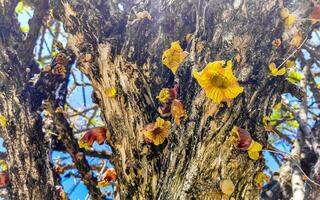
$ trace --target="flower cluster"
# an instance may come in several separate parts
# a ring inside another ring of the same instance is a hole
[[[163,117],[169,117],[171,114],[175,122],[179,127],[181,123],[181,120],[185,118],[187,116],[185,111],[184,106],[181,100],[177,99],[178,90],[178,86],[177,84],[172,88],[163,88],[160,92],[157,98],[161,104],[161,105],[158,109],[159,114]]]

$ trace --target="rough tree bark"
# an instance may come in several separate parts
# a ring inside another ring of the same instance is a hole
[[[6,159],[9,166],[10,176],[10,180],[8,188],[11,199],[54,199],[54,179],[50,164],[49,151],[49,137],[42,132],[42,121],[39,114],[31,109],[30,97],[33,92],[27,88],[29,78],[35,73],[39,73],[38,68],[33,58],[33,49],[37,40],[41,22],[43,16],[49,7],[48,1],[32,1],[37,4],[36,13],[30,24],[32,30],[26,38],[22,33],[14,11],[18,1],[14,0],[1,0],[0,3],[0,66],[0,115],[7,119],[7,127],[0,127],[0,135],[4,138],[8,156]]]
[[[92,83],[96,102],[102,109],[104,118],[112,135],[110,144],[114,154],[111,160],[118,174],[118,180],[116,186],[116,199],[222,199],[217,184],[220,179],[230,179],[236,184],[236,191],[231,195],[237,199],[258,199],[259,191],[254,184],[254,175],[263,168],[263,159],[251,161],[246,154],[234,148],[228,141],[229,132],[234,125],[244,128],[250,132],[254,139],[265,145],[267,137],[262,128],[262,116],[270,114],[273,106],[280,101],[280,94],[287,91],[287,84],[282,77],[268,78],[268,64],[272,62],[279,64],[290,54],[289,39],[292,33],[284,31],[283,21],[279,15],[281,8],[286,7],[297,16],[305,17],[310,6],[307,0],[284,1],[272,0],[249,1],[243,0],[211,0],[187,1],[183,0],[135,1],[104,1],[76,0],[60,1],[51,1],[55,17],[63,22],[66,30],[69,34],[68,45],[79,59],[77,66],[88,76]],[[234,71],[245,91],[229,107],[223,104],[216,106],[206,97],[191,74],[192,69],[200,70],[209,62],[217,60],[230,60],[238,54],[242,55],[240,63],[234,62]],[[167,141],[159,147],[147,145],[144,141],[141,132],[146,124],[154,121],[157,116],[157,106],[156,96],[162,87],[173,87],[174,81],[180,85],[180,97],[186,106],[188,117],[179,128],[174,126]],[[188,59],[179,69],[175,77],[161,63],[162,52],[169,47],[171,42],[178,40],[182,43],[187,33],[193,33],[192,41],[184,44],[184,49],[190,53]],[[128,23],[137,18],[137,12],[147,11],[152,15],[152,20],[144,19],[132,24]],[[115,87],[119,90],[116,98],[109,98],[104,91],[111,87]],[[299,22],[295,28],[304,33],[310,28],[308,23]],[[273,48],[271,42],[277,38],[282,38],[281,48]],[[91,63],[85,62],[80,58],[90,53],[94,59]],[[233,162],[240,164],[235,169]]]

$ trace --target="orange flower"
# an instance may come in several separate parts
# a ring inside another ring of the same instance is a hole
[[[145,139],[149,142],[155,144],[153,145],[158,145],[162,144],[167,137],[168,137],[170,128],[171,128],[171,123],[170,121],[166,121],[163,119],[159,117],[156,120],[156,122],[150,123],[145,126],[143,133]]]
[[[110,134],[107,130],[106,128],[102,127],[95,127],[97,128],[93,128],[86,132],[80,140],[79,143],[80,148],[91,148],[93,144],[95,141],[100,145],[101,145],[106,141],[104,140],[110,139]]]
[[[179,127],[180,125],[181,118],[182,119],[186,117],[186,113],[184,109],[184,106],[180,100],[174,99],[171,106],[171,113],[174,119],[175,122]]]

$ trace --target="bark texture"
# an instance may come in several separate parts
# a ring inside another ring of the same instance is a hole
[[[10,180],[8,187],[9,193],[8,199],[54,199],[54,179],[51,169],[49,153],[50,149],[49,140],[49,136],[42,132],[42,121],[40,115],[31,108],[31,101],[30,97],[34,93],[28,86],[29,78],[35,73],[39,72],[38,66],[33,59],[33,50],[39,29],[40,24],[34,24],[30,25],[33,32],[26,38],[20,30],[19,24],[16,18],[14,10],[19,1],[11,1],[2,0],[0,3],[0,68],[0,115],[7,119],[7,127],[0,127],[1,137],[4,138],[8,157],[6,159],[8,163]],[[36,14],[36,19],[41,21],[43,13],[47,10],[49,5],[47,1],[33,2],[38,4],[41,11]]]
[[[244,128],[250,132],[254,139],[265,145],[267,137],[263,129],[261,120],[264,115],[270,114],[272,108],[280,99],[280,94],[287,91],[287,84],[282,77],[268,77],[268,66],[272,61],[279,65],[292,51],[288,45],[291,31],[284,33],[284,26],[279,14],[281,8],[286,7],[296,15],[304,18],[309,7],[308,1],[289,1],[263,0],[259,1],[231,0],[221,1],[215,0],[203,1],[168,0],[150,1],[77,1],[71,0],[67,1],[51,1],[55,17],[63,22],[66,30],[69,34],[68,45],[79,59],[77,65],[92,81],[96,102],[102,109],[104,118],[112,135],[110,144],[114,154],[111,160],[118,174],[118,181],[116,185],[116,199],[219,199],[223,198],[218,186],[219,179],[230,179],[235,183],[236,189],[232,196],[237,199],[258,199],[259,191],[254,184],[254,175],[263,168],[264,160],[253,161],[248,158],[247,154],[234,148],[228,140],[229,133],[234,125]],[[245,91],[229,107],[225,104],[215,105],[206,97],[190,73],[194,69],[200,70],[209,62],[217,60],[231,60],[239,53],[242,61],[234,64],[234,71]],[[158,103],[155,98],[162,87],[172,87],[175,82],[180,86],[179,94],[186,107],[188,116],[180,127],[173,126],[168,140],[162,145],[157,147],[145,143],[142,134],[143,126],[156,120]],[[161,56],[164,50],[169,47],[171,42],[177,40],[182,43],[184,49],[190,53],[188,60],[181,65],[175,77],[161,63]],[[110,98],[105,93],[105,89],[115,86],[118,90],[117,98]],[[141,11],[147,11],[153,16],[151,20],[145,18],[132,23]],[[273,48],[271,41],[277,38],[282,38],[281,48]],[[306,32],[309,25],[299,22],[295,28]],[[94,58],[93,62],[84,62],[82,57],[90,53]],[[193,34],[191,42],[184,41],[188,32]]]

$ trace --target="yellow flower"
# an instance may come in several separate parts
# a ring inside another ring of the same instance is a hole
[[[234,192],[235,187],[233,183],[230,179],[226,179],[228,180],[223,180],[219,183],[221,191],[225,194],[229,196],[230,195]]]
[[[230,61],[227,62],[227,66],[224,68],[225,61],[215,61],[208,64],[201,72],[193,71],[193,75],[194,77],[205,92],[207,97],[208,97],[218,104],[222,102],[222,101],[226,102],[237,97],[241,93],[244,91],[243,87],[239,86],[236,78],[233,73],[232,68],[232,62]]]
[[[292,27],[296,20],[296,16],[292,15],[287,8],[282,8],[280,14],[283,19],[284,19],[284,23],[285,29],[286,30],[290,29]]]
[[[262,188],[265,182],[269,182],[270,181],[270,177],[267,175],[261,172],[259,172],[255,177],[255,182],[258,187],[258,188]]]
[[[165,88],[161,89],[161,90],[159,94],[156,98],[161,102],[159,103],[166,104],[171,98],[170,92],[169,88]]]
[[[277,65],[276,67],[275,63],[271,63],[269,66],[269,70],[270,70],[272,76],[280,76],[285,74],[286,70],[286,68],[277,69]]]
[[[0,116],[0,126],[3,127],[7,126],[7,122],[6,117],[2,116]]]
[[[248,153],[249,157],[253,160],[258,160],[260,155],[259,154],[260,151],[262,151],[262,145],[259,143],[253,140],[252,141],[252,142],[247,151],[248,151]]]
[[[179,41],[174,41],[176,42],[172,42],[171,45],[170,49],[165,50],[162,56],[162,63],[166,66],[175,74],[178,68],[183,61],[187,56],[187,54],[188,53],[184,52],[179,43]]]
[[[270,118],[268,116],[264,116],[262,120],[263,122],[264,127],[266,131],[272,131],[273,129],[273,127],[270,123]]]
[[[115,97],[117,95],[117,91],[116,87],[112,86],[114,87],[112,87],[105,89],[105,94],[109,97]]]
[[[171,127],[171,123],[170,121],[166,121],[163,119],[159,117],[156,120],[156,122],[152,123],[146,125],[143,132],[144,138],[149,142],[153,143],[154,145],[158,145],[162,144],[169,134],[169,131]]]
[[[289,16],[284,19],[284,22],[285,30],[288,30],[292,27],[296,20],[296,16],[289,14]]]

